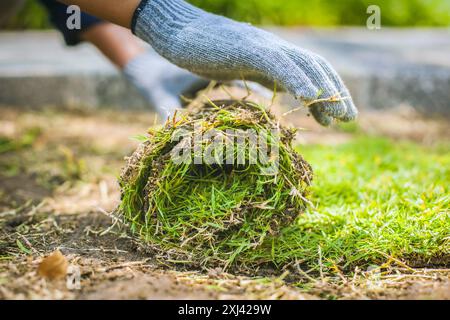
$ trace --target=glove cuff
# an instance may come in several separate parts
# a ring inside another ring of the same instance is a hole
[[[142,0],[135,12],[133,16],[131,28],[132,32],[140,38],[149,43],[157,51],[161,53],[169,44],[170,38],[174,37],[181,30],[187,25],[202,15],[203,11],[182,0]]]

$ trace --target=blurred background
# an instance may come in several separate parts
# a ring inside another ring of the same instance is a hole
[[[275,1],[271,0],[189,0],[195,5],[209,11],[242,21],[247,21],[257,24],[302,47],[319,53],[329,60],[345,80],[360,110],[386,110],[405,106],[428,116],[450,116],[450,0],[294,0]],[[83,44],[73,47],[65,46],[60,34],[52,28],[45,9],[38,0],[18,0],[14,14],[9,13],[10,19],[0,19],[3,23],[0,30],[0,82],[0,105],[39,107],[50,105],[61,107],[85,105],[92,107],[106,107],[124,109],[147,109],[145,101],[120,76],[120,72],[91,45]],[[379,6],[381,13],[381,30],[372,30],[366,26],[371,13],[366,11],[372,5]],[[6,15],[5,2],[0,2],[0,16]],[[285,103],[291,106],[295,102],[285,96]]]
[[[191,3],[199,6],[209,11],[224,15],[236,19],[265,25],[302,26],[361,26],[365,25],[367,18],[364,13],[369,5],[375,4],[381,7],[384,26],[406,27],[411,26],[450,26],[450,1],[444,0],[344,0],[337,1],[333,0],[286,0],[282,1],[266,0],[190,0]],[[51,27],[46,17],[46,13],[40,5],[34,0],[27,0],[23,9],[6,25],[6,29],[43,29]]]

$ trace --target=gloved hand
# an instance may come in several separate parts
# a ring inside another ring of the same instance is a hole
[[[298,47],[270,33],[254,27],[248,24],[236,22],[227,18],[208,13],[181,0],[143,0],[133,16],[132,30],[135,34],[148,43],[161,55],[173,63],[194,73],[211,79],[222,80],[243,79],[257,82],[274,89],[274,83],[280,88],[287,91],[310,107],[311,112],[318,122],[326,126],[336,119],[349,122],[357,117],[357,111],[347,89],[338,74],[325,59],[313,53]]]

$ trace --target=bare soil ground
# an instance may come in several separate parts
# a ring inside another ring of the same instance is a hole
[[[34,112],[2,108],[0,120],[0,136],[13,141],[22,141],[11,150],[0,154],[0,299],[255,299],[320,299],[324,298],[351,299],[450,299],[450,269],[412,269],[406,266],[381,274],[365,271],[356,272],[355,276],[338,282],[331,279],[305,279],[306,286],[295,285],[288,274],[281,271],[268,276],[255,276],[227,273],[220,270],[178,270],[168,266],[156,256],[147,252],[122,228],[118,226],[109,214],[119,203],[119,190],[116,181],[125,155],[129,155],[138,144],[129,137],[144,133],[153,120],[152,114],[104,111],[88,112],[84,111],[60,112],[53,110]],[[408,139],[427,144],[450,139],[447,122],[440,120],[424,120],[411,112],[396,112],[387,122],[384,114],[365,114],[361,116],[359,130],[389,136],[396,139]],[[38,275],[37,269],[41,259],[59,248],[70,264],[79,267],[81,274],[81,289],[68,290],[65,279],[50,281]],[[325,129],[315,125],[311,119],[295,117],[295,124],[308,130],[300,135],[300,143],[340,143],[352,139],[353,133],[337,128]],[[27,134],[31,136],[29,144],[24,139]]]

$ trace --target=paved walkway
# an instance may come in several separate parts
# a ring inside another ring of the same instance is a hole
[[[391,108],[403,104],[410,105],[423,112],[444,114],[450,117],[450,29],[385,29],[378,31],[350,28],[328,29],[286,29],[278,28],[273,30],[285,38],[303,47],[321,54],[330,60],[346,81],[359,107],[373,109]],[[73,48],[65,47],[57,33],[51,32],[32,32],[0,33],[0,104],[9,105],[38,107],[48,105],[68,106],[111,107],[144,108],[145,104],[136,92],[126,84],[117,71],[95,49],[88,45],[83,45]]]

